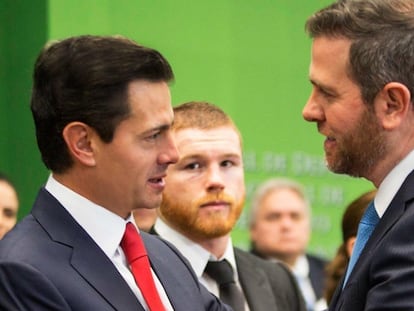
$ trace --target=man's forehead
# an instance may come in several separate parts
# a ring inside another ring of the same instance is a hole
[[[174,136],[176,140],[177,144],[182,143],[198,143],[196,142],[204,143],[229,142],[240,143],[240,138],[237,132],[234,128],[230,127],[220,127],[218,128],[204,129],[194,128],[190,128],[182,129],[174,131]]]

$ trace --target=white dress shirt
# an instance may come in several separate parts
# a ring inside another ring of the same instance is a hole
[[[45,187],[47,191],[55,197],[102,250],[105,254],[113,263],[121,275],[125,280],[144,308],[149,310],[140,290],[135,281],[120,244],[127,222],[132,222],[136,227],[132,214],[126,220],[106,209],[92,202],[58,182],[50,175]],[[163,288],[155,273],[151,269],[158,292],[166,310],[174,311]]]
[[[303,255],[296,259],[295,265],[292,267],[292,271],[298,283],[300,289],[305,301],[308,310],[314,310],[314,306],[316,302],[316,296],[313,289],[309,275],[309,263],[305,255]]]

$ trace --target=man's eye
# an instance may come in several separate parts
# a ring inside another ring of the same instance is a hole
[[[270,222],[275,221],[277,221],[281,219],[281,215],[279,214],[268,214],[270,215],[266,215],[265,219]]]
[[[187,164],[185,167],[185,169],[189,170],[193,170],[198,169],[202,166],[198,163],[190,163],[191,164]]]
[[[7,208],[3,210],[3,215],[8,218],[15,218],[17,215],[16,211],[15,211],[11,209],[7,209]]]
[[[291,215],[292,220],[293,220],[297,221],[302,219],[304,217],[300,214],[295,214],[297,213]]]
[[[334,95],[327,91],[323,89],[320,89],[320,92],[322,95],[323,96],[326,98],[333,98],[334,96]]]
[[[221,162],[221,166],[224,167],[230,167],[234,165],[233,161],[228,160],[224,160],[226,161]]]
[[[157,132],[153,134],[148,137],[149,140],[153,140],[157,139],[160,135],[160,132]]]

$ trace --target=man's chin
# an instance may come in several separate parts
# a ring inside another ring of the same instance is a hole
[[[191,229],[190,235],[195,235],[199,238],[206,239],[210,239],[219,238],[224,236],[230,233],[232,229],[232,227],[227,224],[223,224],[216,222],[210,226],[206,226],[205,223],[202,227],[192,230]]]

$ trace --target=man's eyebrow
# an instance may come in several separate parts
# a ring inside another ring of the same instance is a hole
[[[163,125],[156,126],[146,131],[146,133],[150,133],[156,131],[165,131],[171,128],[173,126],[170,124],[161,124]]]
[[[332,87],[326,85],[311,78],[309,78],[310,83],[315,87],[322,90],[327,91],[331,93],[336,93],[336,90]]]

